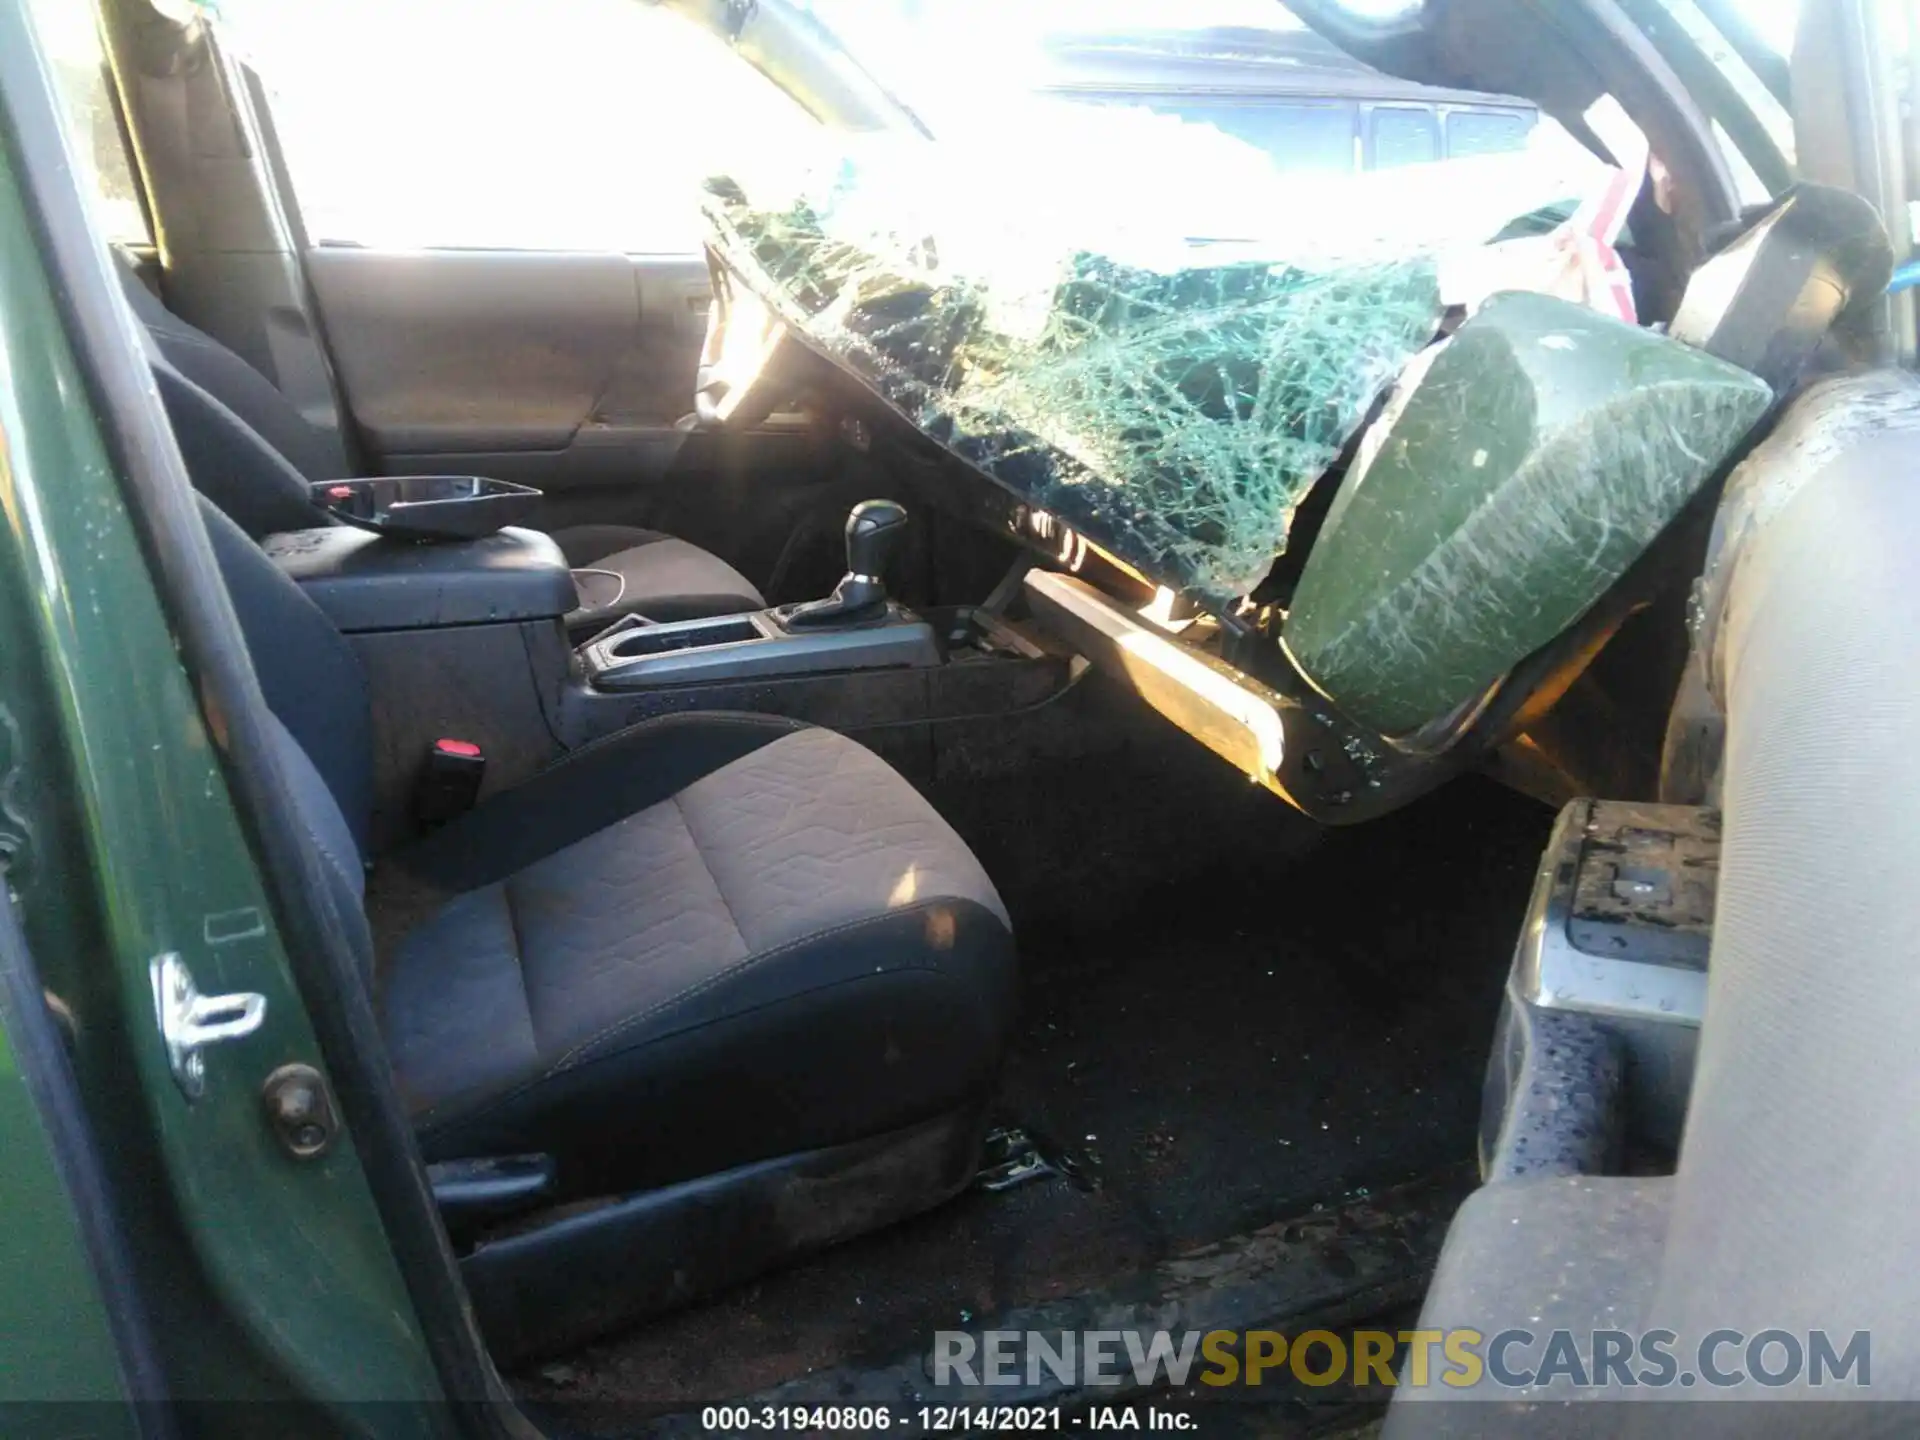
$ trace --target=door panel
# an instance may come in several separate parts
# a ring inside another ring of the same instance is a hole
[[[624,354],[596,418],[600,424],[613,427],[651,424],[673,426],[692,410],[696,369],[704,341],[712,291],[707,264],[703,255],[629,257],[640,296],[640,330],[635,344]]]
[[[489,472],[549,487],[659,477],[679,448],[675,422],[689,409],[709,290],[704,263],[696,257],[643,257],[575,252],[399,251],[324,246],[308,252],[308,269],[348,401],[372,451],[388,470],[467,469],[502,456]]]
[[[615,255],[445,251],[389,252],[351,248],[319,248],[308,253],[309,273],[351,407],[372,448],[384,458],[416,451],[562,450],[586,420],[639,331],[639,293],[628,261]]]
[[[826,567],[837,574],[839,525],[849,500],[836,490],[823,502],[819,449],[805,416],[776,415],[760,427],[724,436],[688,434],[678,423],[690,412],[712,288],[702,256],[500,250],[396,250],[321,245],[306,254],[311,288],[347,403],[363,437],[370,470],[396,474],[479,474],[536,486],[548,494],[540,522],[550,528],[600,521],[661,528],[717,551],[757,580],[766,578],[801,519],[818,524]]]

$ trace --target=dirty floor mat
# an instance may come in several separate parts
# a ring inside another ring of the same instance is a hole
[[[1026,980],[1023,1032],[1007,1067],[1003,1113],[1082,1160],[1092,1188],[1050,1179],[998,1194],[979,1193],[521,1377],[530,1394],[602,1407],[699,1404],[762,1390],[817,1370],[900,1353],[936,1327],[1094,1290],[1179,1252],[1459,1164],[1472,1157],[1480,1084],[1504,974],[1552,813],[1485,780],[1460,780],[1404,812],[1353,830],[1319,831],[1184,738],[1048,768],[1046,775],[972,782],[932,796],[1000,883],[1016,923]]]
[[[1094,1332],[1133,1337],[1144,1357],[1159,1330],[1183,1332],[1365,1328],[1394,1331],[1414,1325],[1427,1270],[1437,1256],[1449,1217],[1473,1184],[1473,1166],[1464,1164],[1438,1176],[1289,1219],[1188,1251],[1148,1269],[1116,1276],[1098,1291],[1006,1309],[957,1329],[971,1339],[977,1357],[988,1331],[1048,1335],[1064,1350],[1066,1337]],[[942,1375],[926,1363],[940,1340],[923,1336],[885,1361],[819,1370],[738,1401],[747,1408],[883,1407],[892,1418],[887,1429],[904,1436],[946,1433],[952,1427],[920,1414],[920,1407],[1001,1405],[1060,1411],[1063,1431],[1088,1427],[1117,1404],[1134,1406],[1144,1429],[1155,1397],[1169,1410],[1187,1412],[1205,1435],[1320,1437],[1348,1433],[1385,1405],[1392,1392],[1375,1377],[1334,1388],[1302,1383],[1283,1368],[1264,1372],[1259,1384],[1220,1389],[1191,1383],[1168,1395],[1166,1369],[1116,1363],[1096,1385],[1069,1365],[1065,1374],[1020,1366],[985,1390],[977,1368]],[[660,1440],[715,1433],[704,1407],[661,1416],[648,1433]],[[560,1403],[555,1412],[573,1421],[596,1414],[594,1406]]]

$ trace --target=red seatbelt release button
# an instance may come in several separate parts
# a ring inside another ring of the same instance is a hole
[[[436,828],[472,808],[476,802],[485,771],[485,758],[480,746],[473,742],[456,738],[443,737],[434,741],[417,783],[414,804],[415,819],[423,829]]]

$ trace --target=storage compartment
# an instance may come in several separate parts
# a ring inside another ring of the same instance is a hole
[[[1037,753],[1079,755],[1109,715],[1105,700],[1068,700],[1086,663],[1048,637],[970,607],[932,609],[919,615],[918,654],[938,654],[938,663],[858,668],[751,669],[733,662],[783,648],[769,641],[735,641],[722,645],[669,648],[615,663],[637,667],[639,675],[609,684],[593,652],[600,640],[641,633],[655,646],[704,628],[730,626],[759,616],[732,616],[671,626],[623,624],[581,650],[580,663],[567,684],[547,693],[550,730],[567,749],[591,743],[621,728],[666,715],[717,710],[781,716],[831,728],[858,739],[917,782],[956,765],[971,774],[1000,773],[1030,764]],[[673,672],[657,679],[655,667],[685,662],[728,661],[711,669]]]
[[[730,644],[764,638],[750,619],[729,617],[720,621],[683,626],[659,626],[635,628],[621,635],[607,647],[607,654],[622,659],[688,649]]]
[[[399,476],[312,482],[310,489],[316,504],[346,523],[392,537],[420,541],[466,540],[492,535],[507,526],[533,519],[542,498],[542,491],[524,485],[474,476]]]

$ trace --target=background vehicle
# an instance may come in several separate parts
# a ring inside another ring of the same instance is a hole
[[[1215,127],[1263,150],[1281,167],[1333,170],[1384,169],[1521,149],[1538,118],[1534,106],[1518,100],[1502,104],[1485,95],[1394,82],[1355,61],[1312,31],[1218,28],[1169,32],[1068,34],[1051,37],[1046,50],[1054,73],[1044,77],[1041,93],[1088,104],[1135,105]]]

